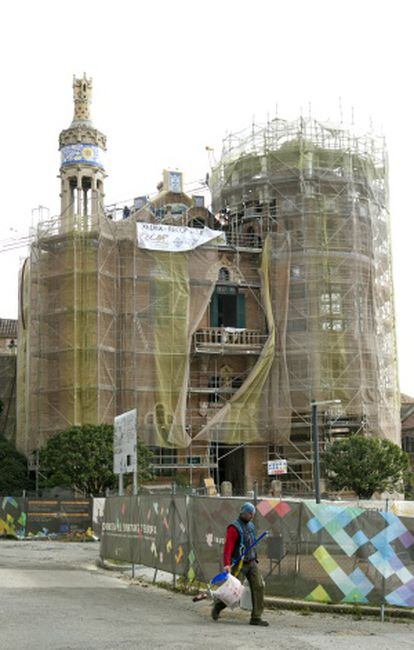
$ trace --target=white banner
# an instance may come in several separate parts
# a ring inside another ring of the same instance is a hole
[[[113,444],[114,460],[114,474],[134,473],[137,462],[137,440],[136,436],[137,420],[137,410],[133,409],[114,418],[114,440]]]
[[[272,460],[267,462],[268,470],[268,475],[271,476],[286,474],[287,472],[287,459],[279,459],[277,460]]]
[[[215,240],[214,244],[226,244],[225,233],[205,227],[203,228],[195,228],[156,224],[137,222],[137,229],[138,247],[145,249],[172,252],[182,252],[194,249],[202,245]]]

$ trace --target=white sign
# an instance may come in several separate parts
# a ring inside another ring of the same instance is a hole
[[[114,418],[114,440],[113,444],[114,460],[114,474],[134,473],[137,462],[137,443],[136,439],[137,419],[137,410],[133,409]]]
[[[287,473],[287,460],[283,459],[279,459],[275,460],[272,460],[267,462],[268,468],[268,475],[271,476],[285,474]]]
[[[215,240],[214,244],[226,244],[225,233],[205,227],[203,228],[194,228],[156,224],[137,222],[137,228],[138,248],[171,252],[182,252],[194,249],[202,245]]]

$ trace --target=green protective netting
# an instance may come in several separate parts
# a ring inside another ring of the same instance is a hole
[[[218,260],[217,248],[200,247],[192,251],[172,253],[137,249],[137,266],[139,270],[139,280],[135,289],[140,299],[136,309],[136,348],[139,352],[139,383],[142,389],[137,391],[136,397],[138,412],[140,437],[149,444],[164,447],[184,448],[190,444],[191,438],[186,427],[186,409],[192,337],[206,309],[215,286]]]
[[[19,307],[17,361],[16,412],[16,442],[19,449],[25,452],[27,445],[27,416],[28,366],[27,361],[29,309],[30,285],[30,264],[28,258],[23,264],[19,274]]]
[[[290,251],[288,235],[270,234],[265,240],[261,262],[262,300],[266,318],[268,333],[267,340],[257,361],[241,386],[228,402],[221,408],[204,428],[197,434],[196,438],[214,440],[229,444],[269,441],[275,442],[289,437],[290,419],[290,396],[285,354],[285,333],[289,280]]]
[[[302,119],[292,122],[276,119],[241,134],[229,135],[224,141],[222,158],[212,171],[211,182],[214,209],[219,210],[225,205],[229,231],[234,235],[241,219],[253,224],[261,235],[272,229],[290,234],[291,244],[291,271],[285,348],[293,416],[299,424],[308,413],[311,400],[341,400],[341,406],[328,409],[332,416],[348,419],[352,427],[361,427],[368,433],[400,443],[399,398],[396,349],[387,178],[387,158],[383,140],[372,135],[356,136],[341,128],[335,128],[312,119]]]
[[[15,442],[21,451],[29,453],[43,445],[50,436],[75,424],[111,422],[116,414],[115,406],[116,388],[116,294],[118,262],[115,237],[104,226],[93,231],[79,232],[74,228],[63,236],[52,225],[47,233],[39,230],[30,248],[30,253],[21,273],[20,288],[17,413],[18,423]]]

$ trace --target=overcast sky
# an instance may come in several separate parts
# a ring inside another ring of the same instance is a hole
[[[254,117],[260,123],[278,107],[278,114],[291,119],[312,105],[312,114],[322,119],[340,120],[339,97],[342,103],[344,120],[351,120],[351,106],[358,126],[372,122],[387,138],[389,153],[394,274],[401,391],[414,394],[414,374],[412,260],[414,253],[414,232],[412,198],[414,187],[413,165],[414,137],[411,122],[413,114],[413,21],[409,1],[269,0],[177,0],[144,2],[75,0],[70,2],[24,1],[2,3],[0,48],[2,153],[0,158],[2,189],[1,241],[28,234],[32,210],[41,203],[55,214],[59,208],[59,173],[58,134],[72,119],[72,75],[86,72],[94,82],[92,115],[95,126],[108,135],[106,195],[109,203],[154,191],[163,167],[177,167],[185,172],[187,182],[204,178],[209,165],[205,145],[219,149],[224,133],[246,127]],[[17,317],[17,276],[22,250],[0,254],[2,285],[0,317]]]

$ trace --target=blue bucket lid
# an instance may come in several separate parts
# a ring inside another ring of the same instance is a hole
[[[228,579],[229,573],[225,572],[222,572],[218,574],[211,580],[211,584],[214,585],[215,585],[221,582],[225,582]]]

